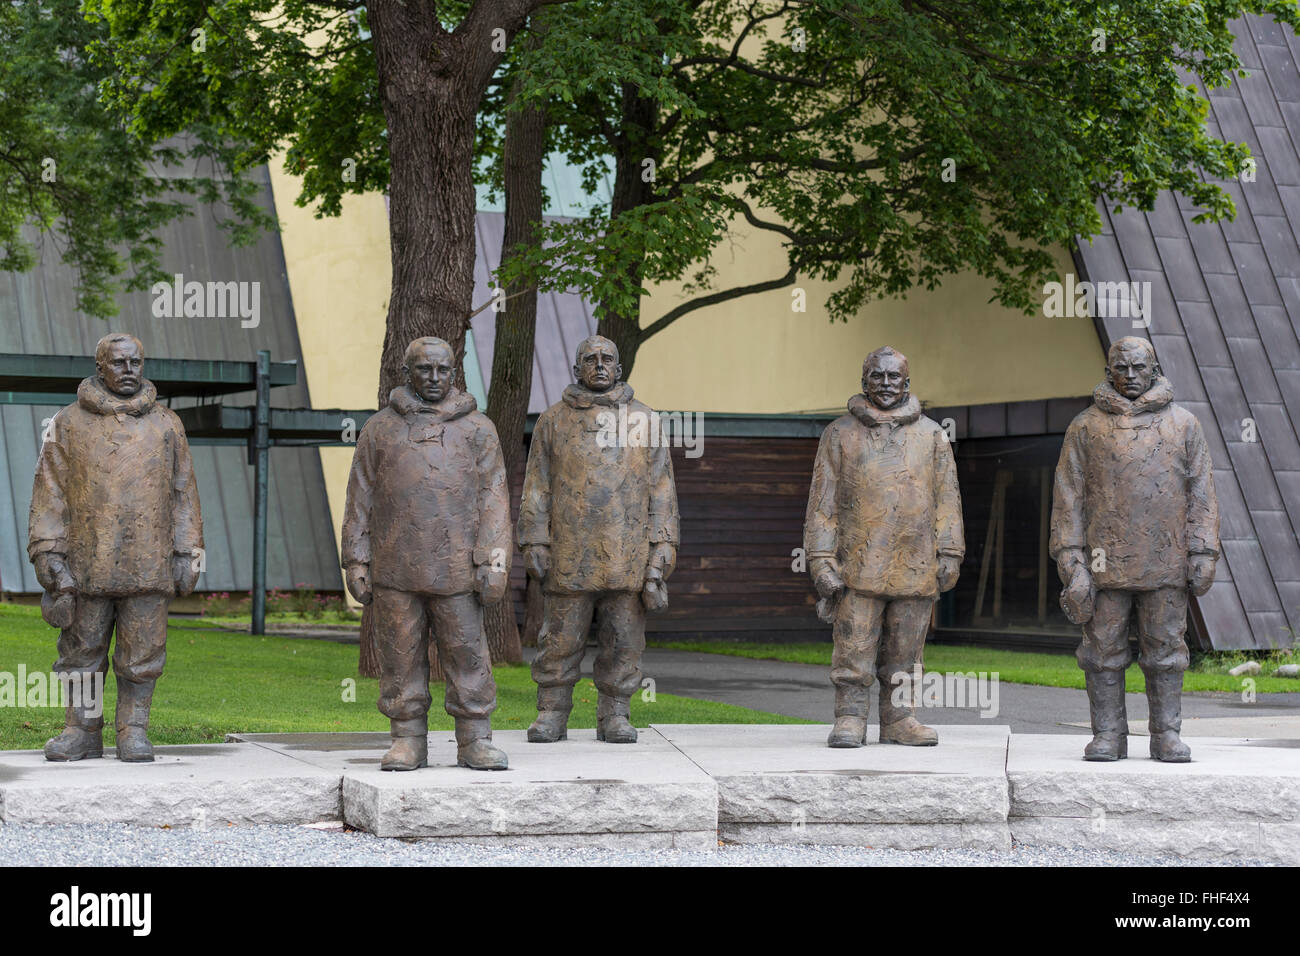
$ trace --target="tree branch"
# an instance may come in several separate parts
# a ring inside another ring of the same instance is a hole
[[[639,341],[643,342],[651,336],[661,331],[683,316],[699,309],[748,295],[779,289],[794,282],[797,276],[797,269],[792,265],[784,275],[776,279],[736,287],[696,298],[681,304],[663,315],[640,333]]]

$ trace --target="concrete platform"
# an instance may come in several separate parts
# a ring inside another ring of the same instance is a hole
[[[344,821],[378,836],[454,840],[463,842],[652,848],[672,847],[713,848],[717,839],[717,786],[701,769],[653,730],[642,730],[635,746],[597,743],[594,730],[571,730],[570,739],[553,744],[529,744],[523,731],[496,731],[493,742],[509,755],[511,769],[495,773],[456,767],[456,745],[451,732],[429,734],[429,768],[411,772],[382,772],[377,765],[390,740],[386,734],[310,735],[242,735],[242,740],[341,775]]]
[[[1300,748],[1295,740],[1262,738],[1185,737],[1194,758],[1189,764],[1167,764],[1149,759],[1146,739],[1130,737],[1130,758],[1112,763],[1097,763],[1081,760],[1083,740],[1052,735],[1018,735],[1011,738],[1007,769],[1011,792],[1010,825],[1012,836],[1021,843],[1057,846],[1088,846],[1156,855],[1176,855],[1196,859],[1254,858],[1292,864],[1300,863]]]
[[[830,725],[655,725],[657,730],[717,781],[719,837],[734,843],[831,843],[905,849],[939,847],[1010,848],[1010,834],[1007,824],[1009,797],[1005,768],[1009,731],[1008,726],[942,726],[939,746],[922,748],[873,743],[858,749],[832,749],[825,746]],[[867,739],[875,742],[879,730],[872,725]]]
[[[341,819],[340,776],[269,750],[237,744],[156,746],[154,763],[121,763],[108,748],[103,758],[64,763],[46,762],[41,750],[0,752],[0,821],[7,823],[91,823],[116,822],[155,827],[201,827],[218,825],[298,824]]]
[[[112,757],[67,764],[47,763],[39,751],[0,752],[0,823],[116,822],[152,827],[312,823],[337,819],[380,836],[512,845],[710,848],[718,843],[841,844],[903,849],[946,847],[1007,849],[1012,841],[1039,846],[1084,846],[1194,860],[1252,859],[1300,865],[1300,745],[1292,738],[1188,737],[1195,761],[1183,765],[1157,763],[1146,756],[1146,738],[1132,737],[1130,759],[1110,764],[1082,761],[1083,736],[1012,735],[1004,725],[944,725],[934,749],[872,744],[860,749],[832,750],[824,746],[829,725],[662,725],[643,730],[636,746],[596,743],[593,730],[573,730],[570,740],[550,745],[526,743],[524,731],[498,731],[496,741],[510,756],[510,771],[484,772],[457,768],[451,732],[430,734],[430,768],[408,773],[380,773],[378,763],[389,742],[384,733],[242,735],[220,745],[159,746],[155,764],[122,764]]]

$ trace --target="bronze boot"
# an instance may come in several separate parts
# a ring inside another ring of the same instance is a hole
[[[154,758],[153,748],[147,737],[147,730],[151,703],[155,684],[153,680],[134,682],[119,677],[117,681],[117,698],[115,720],[115,727],[117,735],[116,754],[119,760],[125,762],[152,762]]]
[[[506,754],[491,744],[492,734],[489,720],[456,718],[457,761],[459,766],[479,770],[508,770],[508,759]]]
[[[1098,673],[1085,672],[1093,738],[1084,748],[1084,759],[1088,761],[1114,761],[1127,758],[1127,740],[1128,730],[1124,692],[1125,682],[1123,672],[1105,671]]]
[[[867,716],[869,708],[867,688],[856,686],[837,686],[835,690],[836,701],[834,726],[828,738],[827,745],[832,748],[858,748],[865,744],[867,725]]]
[[[381,759],[380,769],[384,771],[410,771],[427,766],[427,717],[407,720],[390,720],[391,746]]]
[[[572,687],[538,687],[538,717],[527,730],[527,738],[529,742],[549,743],[567,739],[567,723],[572,705]]]
[[[44,750],[46,760],[54,762],[73,761],[90,758],[101,758],[103,754],[102,734],[103,722],[102,710],[98,717],[91,717],[87,712],[88,708],[69,703],[66,708],[66,718],[65,729],[57,736],[47,741]]]
[[[879,682],[880,730],[879,738],[881,743],[891,743],[909,746],[935,746],[938,742],[938,735],[936,730],[919,722],[914,715],[914,705],[911,700],[912,687],[907,684],[908,703],[898,707],[893,701],[893,694],[898,688],[887,681]]]
[[[1181,721],[1181,696],[1183,681],[1183,672],[1162,672],[1146,676],[1149,711],[1150,755],[1152,759],[1164,762],[1190,762],[1190,748],[1180,739]]]
[[[599,693],[597,711],[597,739],[604,742],[625,744],[634,743],[638,740],[637,731],[630,721],[630,700],[622,698],[613,698]]]

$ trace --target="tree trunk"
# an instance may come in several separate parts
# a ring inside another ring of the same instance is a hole
[[[657,121],[657,111],[653,100],[641,94],[639,88],[632,84],[622,84],[622,120],[620,137],[615,145],[615,178],[611,207],[611,219],[616,219],[622,213],[653,201],[655,185],[650,171],[656,168],[659,158],[652,141]],[[626,311],[619,311],[602,302],[599,312],[598,333],[612,340],[617,346],[625,380],[630,377],[641,340],[639,299]],[[628,266],[627,275],[632,284],[640,284],[643,263],[639,260]],[[655,165],[647,168],[646,159],[652,160]]]
[[[405,381],[401,371],[404,353],[411,339],[437,335],[450,344],[458,364],[457,385],[464,388],[462,364],[471,303],[475,249],[475,196],[472,174],[476,111],[505,46],[526,20],[528,13],[542,0],[475,0],[454,33],[442,28],[436,0],[370,0],[367,12],[387,130],[390,165],[389,218],[392,278],[377,405],[384,409],[392,389]],[[366,608],[361,627],[360,671],[367,676],[377,675],[373,628]],[[432,680],[442,678],[431,641]]]
[[[391,390],[405,381],[400,369],[410,340],[435,335],[449,342],[458,361],[463,358],[466,327],[473,287],[475,199],[472,174],[475,113],[483,90],[472,88],[469,65],[448,63],[448,53],[459,47],[438,23],[436,2],[429,0],[381,0],[368,8],[387,132],[390,159],[389,218],[392,275],[386,331],[381,362],[378,407],[385,407]],[[463,374],[457,374],[457,384],[463,388]]]
[[[505,310],[496,314],[494,351],[487,413],[500,436],[507,475],[513,478],[523,459],[523,437],[531,390],[537,307],[537,288],[513,284],[506,288]],[[507,111],[504,150],[505,217],[502,262],[531,239],[544,213],[542,180],[545,151],[545,115],[539,107]],[[522,658],[520,639],[512,601],[508,599],[485,611],[485,624],[493,661],[520,662]]]

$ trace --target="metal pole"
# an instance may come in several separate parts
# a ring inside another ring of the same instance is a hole
[[[259,349],[256,372],[256,404],[253,433],[250,437],[250,453],[255,468],[254,539],[251,633],[257,635],[265,634],[266,592],[266,546],[268,499],[270,392],[270,351]]]

